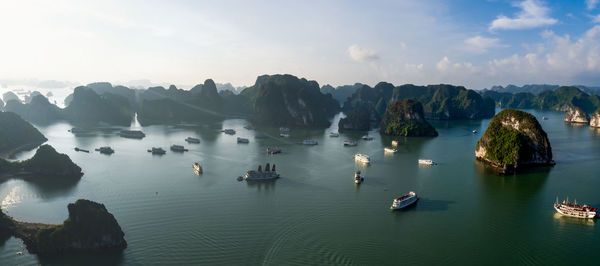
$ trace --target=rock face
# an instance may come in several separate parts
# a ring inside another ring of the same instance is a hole
[[[534,116],[526,112],[512,109],[506,109],[494,116],[484,134],[476,144],[475,153],[476,158],[499,168],[505,173],[511,173],[524,167],[554,165],[552,158],[552,151],[550,143],[546,134]]]
[[[47,123],[62,119],[62,110],[58,107],[50,103],[47,98],[42,95],[34,95],[28,102],[24,104],[19,101],[12,100],[8,102],[5,108],[6,111],[14,112],[26,120],[35,123]]]
[[[120,226],[112,214],[108,212],[104,205],[84,199],[80,199],[68,205],[69,217],[60,225],[49,225],[31,224],[20,222],[14,222],[16,225],[13,234],[17,237],[22,238],[30,253],[46,256],[52,255],[56,255],[67,252],[83,252],[109,250],[121,250],[126,248],[127,244],[124,238],[124,234]]]
[[[30,172],[36,175],[49,176],[67,178],[79,178],[84,174],[80,171],[83,170],[77,165],[65,154],[58,153],[51,145],[42,145],[31,159],[22,162],[22,165],[25,171]]]
[[[99,95],[92,89],[85,87],[77,87],[74,91],[72,100],[68,107],[63,110],[65,116],[68,120],[81,123],[103,123],[127,126],[130,124],[134,116],[134,112],[127,98],[111,93],[107,93]]]
[[[0,154],[6,153],[8,156],[15,151],[22,150],[33,149],[47,140],[38,130],[15,113],[9,112],[0,112]]]
[[[590,121],[590,125],[591,127],[600,128],[600,108],[598,108],[593,114]]]
[[[339,131],[352,130],[359,130],[364,131],[370,129],[372,114],[371,110],[365,106],[360,106],[349,113],[347,117],[340,119],[338,125]]]
[[[567,108],[567,110],[564,121],[570,123],[579,123],[586,124],[590,123],[590,118],[585,111],[584,112],[581,108],[571,105]]]
[[[424,115],[423,107],[420,102],[410,99],[403,99],[389,104],[382,119],[381,126],[381,133],[388,135],[399,136],[437,136],[438,134],[436,130],[425,120]]]

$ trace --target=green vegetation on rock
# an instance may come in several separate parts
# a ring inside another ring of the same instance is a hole
[[[388,105],[385,113],[382,119],[381,126],[381,133],[394,136],[437,136],[438,134],[436,130],[425,120],[424,116],[423,107],[420,102],[410,99],[405,99],[396,101]]]
[[[364,106],[360,106],[353,110],[344,118],[340,119],[338,125],[339,131],[352,130],[360,130],[362,131],[369,130],[371,126],[371,119],[372,113],[368,107]]]
[[[71,178],[80,178],[83,174],[80,167],[73,163],[69,157],[65,154],[58,153],[52,146],[46,144],[41,146],[38,149],[33,157],[27,160],[14,162],[10,162],[0,158],[0,174],[4,174],[25,175],[34,178],[46,177]]]
[[[569,110],[569,106],[575,106],[583,109],[586,113],[590,113],[600,107],[600,96],[589,94],[577,87],[571,86],[563,86],[557,88],[554,90],[546,90],[536,95],[528,92],[522,92],[514,94],[507,92],[500,92],[487,90],[482,92],[482,96],[493,98],[498,107],[507,108],[536,109],[548,110],[565,111]]]

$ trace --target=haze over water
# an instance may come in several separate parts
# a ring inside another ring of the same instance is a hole
[[[318,264],[392,265],[412,263],[427,264],[594,264],[582,252],[600,244],[598,222],[557,216],[552,206],[557,196],[600,206],[600,197],[595,188],[600,186],[596,164],[600,159],[600,133],[589,128],[566,125],[562,121],[563,113],[527,110],[536,116],[551,140],[556,166],[514,176],[498,176],[474,158],[474,145],[487,127],[489,119],[473,121],[430,121],[441,135],[435,138],[400,138],[399,153],[384,156],[383,147],[390,145],[392,139],[371,131],[374,141],[359,140],[364,132],[343,134],[338,138],[329,138],[328,133],[336,128],[321,130],[292,130],[290,139],[278,138],[278,128],[243,129],[247,121],[234,119],[218,123],[190,127],[156,126],[142,127],[147,136],[141,140],[121,138],[116,134],[120,128],[106,128],[76,136],[67,131],[72,125],[65,123],[36,126],[59,152],[68,154],[74,162],[81,166],[85,174],[80,181],[68,184],[36,183],[20,180],[7,180],[0,184],[1,207],[9,215],[24,222],[61,223],[67,216],[66,205],[81,197],[103,203],[119,222],[129,245],[122,254],[77,256],[68,254],[47,262],[27,253],[21,240],[12,238],[0,247],[0,260],[8,264],[32,265],[40,263],[71,264],[180,264],[295,265]],[[276,165],[282,177],[274,182],[260,183],[237,182],[236,177],[268,162]],[[392,199],[412,190],[422,197],[414,208],[396,212],[388,210]],[[355,164],[352,155],[359,152],[371,155],[373,164],[365,167]],[[354,170],[362,170],[367,179],[360,187],[353,184]],[[165,156],[153,156],[145,150],[157,145],[168,150]],[[94,147],[112,146],[116,152],[109,156],[93,152]],[[191,151],[181,154],[168,151],[171,144],[183,144]],[[426,168],[417,164],[419,158],[432,158],[438,165]],[[194,176],[191,164],[196,161],[202,164],[205,174]],[[283,154],[266,155],[267,145],[283,148]],[[346,138],[358,140],[357,147],[343,147],[342,142]],[[183,141],[188,136],[201,138],[201,144],[188,144]],[[299,144],[304,139],[316,139],[320,145],[306,146]],[[232,136],[219,132],[223,128],[234,128],[238,133]],[[250,144],[236,144],[236,137],[249,137]],[[32,151],[19,154],[18,159],[26,159],[34,155]],[[92,150],[90,154],[73,151],[74,147]],[[25,255],[17,256],[16,251],[24,251]],[[480,134],[471,134],[476,128]]]

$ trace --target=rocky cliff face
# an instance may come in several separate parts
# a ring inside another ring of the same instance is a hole
[[[46,144],[41,146],[40,147],[32,158],[23,162],[22,165],[25,171],[30,172],[36,175],[69,178],[79,178],[84,174],[80,171],[83,170],[77,165],[65,154],[58,153],[52,146]]]
[[[29,150],[38,146],[47,140],[38,130],[15,113],[9,112],[0,112],[0,154],[9,156],[16,151],[21,150]]]
[[[373,113],[367,106],[360,106],[349,113],[347,117],[340,119],[338,126],[339,131],[352,130],[359,130],[364,131],[370,129]]]
[[[600,108],[598,108],[593,114],[590,121],[590,125],[591,127],[600,128]]]
[[[437,132],[425,119],[422,103],[411,99],[404,99],[392,103],[388,106],[381,122],[381,131],[383,134],[397,136],[438,136]]]
[[[586,124],[590,123],[590,118],[588,114],[580,108],[572,105],[571,105],[567,107],[566,113],[564,121],[570,123],[581,123]]]
[[[494,116],[484,134],[476,144],[475,153],[476,158],[499,168],[506,173],[510,173],[524,167],[536,166],[553,165],[552,154],[552,150],[547,135],[535,117],[529,113],[512,109],[506,109]]]

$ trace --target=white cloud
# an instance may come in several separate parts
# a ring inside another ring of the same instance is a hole
[[[489,30],[502,29],[506,30],[523,29],[527,29],[556,24],[558,22],[556,19],[549,17],[549,9],[541,3],[535,0],[526,0],[522,2],[513,5],[521,9],[513,19],[500,14],[490,25]]]
[[[599,14],[595,16],[593,16],[592,21],[595,23],[600,23],[600,14]]]
[[[355,44],[353,45],[352,45],[347,49],[350,56],[353,60],[360,62],[365,62],[377,60],[379,57],[376,51],[362,48]]]
[[[445,56],[438,62],[437,62],[436,66],[438,70],[444,72],[448,70],[450,65],[450,61],[447,56]]]
[[[594,9],[596,6],[600,1],[600,0],[588,0],[584,1],[586,2],[587,9],[590,10]]]
[[[504,47],[504,45],[500,44],[500,40],[497,38],[489,38],[483,37],[478,35],[467,39],[464,42],[468,51],[471,51],[477,53],[483,53],[487,52],[487,50],[491,48]]]

